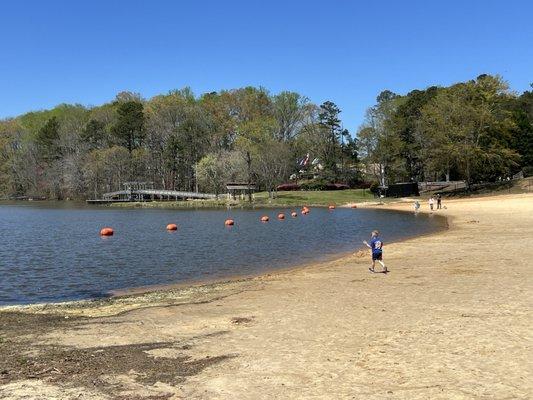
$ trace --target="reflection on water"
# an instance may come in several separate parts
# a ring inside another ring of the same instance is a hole
[[[111,290],[116,289],[254,274],[269,270],[323,259],[358,247],[373,229],[380,229],[385,243],[405,237],[432,232],[442,227],[442,221],[437,218],[388,211],[338,208],[332,212],[326,209],[312,208],[310,215],[291,218],[288,209],[248,210],[161,210],[52,207],[46,204],[19,203],[21,205],[0,205],[0,305],[79,299],[105,296]],[[115,228],[115,235],[105,239],[97,234],[103,225]],[[177,223],[177,232],[167,232],[165,228],[168,223]],[[235,227],[223,226],[226,218],[235,219]],[[260,215],[270,215],[270,223],[259,223]],[[286,219],[280,222],[275,216],[280,212],[286,212]]]

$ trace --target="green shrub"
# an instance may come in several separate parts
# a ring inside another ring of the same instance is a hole
[[[533,166],[527,166],[523,168],[523,171],[524,177],[529,177],[533,176]]]
[[[371,193],[376,194],[378,193],[379,188],[379,184],[376,182],[372,182],[370,185],[369,189]]]
[[[300,185],[301,189],[310,191],[315,190],[326,190],[327,186],[328,186],[329,182],[323,179],[316,179],[314,180],[308,181]]]

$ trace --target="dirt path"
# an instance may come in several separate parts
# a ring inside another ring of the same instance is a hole
[[[385,246],[385,259],[392,272],[387,275],[368,273],[368,257],[350,257],[309,268],[242,281],[92,303],[88,306],[48,307],[43,310],[55,314],[0,313],[0,398],[13,399],[346,399],[528,399],[533,397],[532,313],[533,195],[515,195],[445,202],[447,209],[438,212],[452,218],[449,231]],[[410,210],[410,204],[397,204],[385,207]],[[34,307],[30,310],[43,312],[42,308]]]

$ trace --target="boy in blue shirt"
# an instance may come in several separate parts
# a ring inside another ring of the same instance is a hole
[[[383,243],[379,236],[379,231],[375,230],[371,232],[371,238],[370,245],[367,241],[363,241],[364,244],[372,250],[372,267],[368,269],[372,272],[375,272],[374,267],[375,269],[375,262],[378,261],[381,265],[383,269],[382,273],[387,273],[388,271],[385,265],[382,260],[382,252]]]

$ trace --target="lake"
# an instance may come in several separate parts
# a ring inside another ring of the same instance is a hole
[[[36,203],[0,204],[0,305],[23,304],[95,298],[107,296],[113,290],[147,286],[222,279],[238,276],[247,276],[296,265],[324,260],[361,247],[361,240],[368,239],[372,229],[380,229],[386,254],[386,244],[404,238],[433,232],[444,227],[443,219],[429,216],[380,210],[338,208],[331,211],[324,208],[312,208],[310,214],[291,219],[290,209],[242,210],[194,210],[120,209],[64,204]],[[115,235],[111,237],[99,237],[99,230],[105,226],[114,227]],[[165,228],[168,223],[178,224],[177,232],[167,232]],[[225,227],[224,221],[228,218],[235,219],[235,227]],[[270,223],[260,223],[260,215],[270,215]],[[279,212],[286,213],[286,219],[280,222],[276,217]]]

